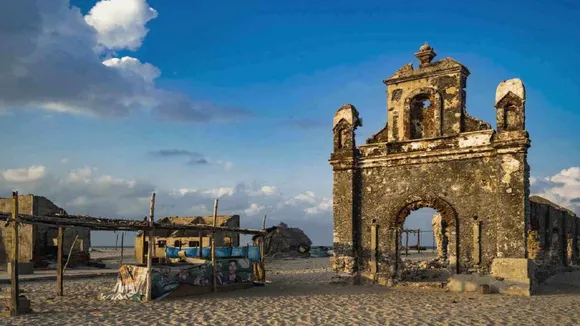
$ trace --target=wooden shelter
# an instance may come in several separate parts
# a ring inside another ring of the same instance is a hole
[[[178,230],[191,231],[230,232],[238,234],[265,235],[264,218],[262,230],[255,229],[235,228],[224,226],[216,226],[218,200],[216,199],[214,204],[213,225],[193,224],[171,224],[154,222],[154,215],[155,193],[152,194],[149,218],[145,220],[131,220],[72,215],[32,215],[20,214],[18,207],[18,192],[12,192],[12,214],[0,213],[0,220],[5,221],[12,233],[10,249],[10,266],[11,286],[9,307],[11,316],[18,315],[19,295],[18,268],[17,260],[19,245],[19,238],[18,234],[19,228],[22,224],[42,225],[54,227],[58,227],[57,280],[57,296],[63,296],[63,232],[65,228],[76,227],[86,227],[92,230],[111,231],[143,231],[148,235],[149,253],[147,261],[148,278],[146,298],[150,301],[151,293],[151,277],[152,255],[155,230],[161,230],[174,231]],[[215,264],[215,245],[212,240],[212,264]],[[262,249],[261,264],[263,268],[264,261]],[[265,283],[265,272],[262,277]],[[216,290],[214,279],[214,290]]]

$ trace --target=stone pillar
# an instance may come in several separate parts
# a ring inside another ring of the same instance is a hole
[[[359,153],[356,148],[354,131],[358,126],[362,126],[362,122],[358,116],[358,112],[355,107],[349,104],[345,104],[336,113],[333,121],[334,151],[331,155],[330,163],[333,167],[333,217],[334,255],[331,260],[334,269],[339,272],[353,273],[357,271],[356,250],[356,245],[359,240],[356,230],[357,209],[356,192],[356,161]]]
[[[444,236],[442,222],[442,218],[441,214],[437,213],[437,214],[433,215],[432,222],[432,226],[437,253],[437,258],[442,259],[446,259],[445,251]]]
[[[526,237],[530,222],[529,193],[529,166],[527,162],[527,151],[530,145],[529,135],[525,129],[525,88],[520,79],[513,79],[502,82],[497,88],[495,105],[497,117],[498,131],[494,142],[494,146],[498,154],[498,161],[497,216],[497,258],[527,258],[527,241]]]

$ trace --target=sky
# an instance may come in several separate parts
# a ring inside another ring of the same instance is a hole
[[[219,199],[219,214],[240,214],[243,227],[258,227],[266,214],[268,226],[282,222],[304,229],[316,245],[332,244],[332,170],[328,162],[332,146],[332,117],[341,104],[350,103],[357,107],[365,124],[357,132],[358,145],[383,127],[386,119],[385,79],[408,62],[416,62],[413,55],[425,41],[434,47],[439,59],[451,57],[471,69],[467,85],[467,112],[495,126],[494,96],[497,85],[505,79],[522,78],[527,90],[526,127],[533,141],[528,157],[531,168],[532,192],[580,213],[580,147],[576,130],[580,122],[580,108],[570,97],[580,93],[579,33],[580,4],[567,0],[447,2],[407,1],[284,1],[102,0],[24,0],[0,2],[0,128],[3,138],[0,160],[0,197],[8,197],[13,190],[45,196],[71,213],[123,218],[142,218],[148,214],[150,193],[157,193],[156,216],[210,215],[215,197]],[[115,234],[94,233],[93,245],[114,244]],[[430,228],[429,209],[411,227]]]

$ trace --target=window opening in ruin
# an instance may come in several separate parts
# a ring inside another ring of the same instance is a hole
[[[157,244],[158,248],[164,248],[166,245],[166,240],[159,240]]]
[[[181,243],[180,240],[175,240],[174,243],[174,247],[181,247]]]
[[[515,107],[513,105],[509,104],[504,107],[504,128],[507,130],[511,130],[515,126],[517,118],[516,113]]]
[[[424,129],[425,129],[425,124],[426,114],[424,111],[432,105],[432,102],[429,96],[425,94],[421,94],[416,96],[411,100],[410,115],[410,135],[411,139],[420,139],[426,137]]]
[[[421,208],[414,211],[406,218],[399,236],[400,243],[399,248],[400,256],[403,262],[402,276],[404,280],[411,281],[438,281],[446,279],[449,277],[447,258],[447,246],[448,244],[444,219],[435,209],[429,208]]]

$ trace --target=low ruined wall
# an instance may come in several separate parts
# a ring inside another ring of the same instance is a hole
[[[533,260],[537,266],[536,273],[536,279],[541,281],[564,268],[574,265],[578,265],[580,262],[579,252],[580,254],[580,222],[578,218],[574,213],[551,202],[541,197],[533,196],[530,199],[530,229],[528,233],[528,252],[529,258]]]

